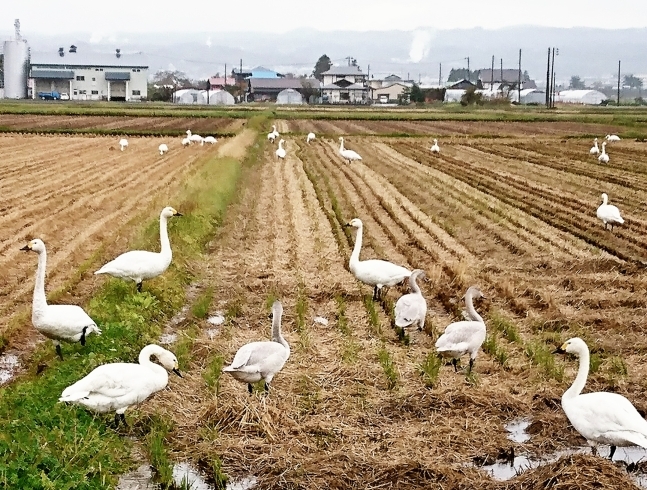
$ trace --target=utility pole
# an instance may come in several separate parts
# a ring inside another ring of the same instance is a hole
[[[555,49],[553,46],[552,50],[551,71],[551,100],[550,107],[554,109],[555,82],[554,70],[555,54]]]
[[[495,57],[496,56],[492,55],[491,72],[491,85],[490,89],[493,93],[494,89],[494,69]]]
[[[470,81],[471,81],[470,63],[470,58],[468,57],[470,56],[466,57],[467,63],[467,67],[468,75],[467,80]]]
[[[556,75],[553,70],[552,85],[552,98],[551,96],[552,104],[553,109],[555,106],[555,102],[556,86],[556,82],[555,84],[556,79]],[[554,71],[554,67],[553,65],[553,69]]]
[[[617,96],[617,105],[620,106],[620,96],[621,76],[621,60],[619,60],[618,65],[618,77]]]
[[[224,75],[224,86],[226,90],[227,82],[227,65],[225,62]]]
[[[500,62],[500,73],[501,89],[502,95],[503,93],[503,85],[504,81],[503,72],[503,60],[501,57]]]
[[[521,67],[522,55],[522,51],[520,48],[519,52],[519,56],[518,81],[518,103],[521,104],[521,86],[522,72]]]
[[[442,63],[439,63],[439,88],[442,87]]]
[[[546,107],[549,108],[550,106],[550,97],[549,93],[550,85],[550,47],[548,48],[547,67],[546,88]]]

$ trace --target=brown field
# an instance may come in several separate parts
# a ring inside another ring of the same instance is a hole
[[[145,412],[163,411],[176,422],[168,440],[177,459],[188,459],[210,474],[214,453],[222,459],[224,471],[231,476],[257,475],[261,488],[312,489],[316,488],[571,489],[635,489],[624,465],[589,455],[569,456],[501,483],[471,464],[492,461],[511,452],[540,456],[586,444],[561,412],[560,397],[573,380],[577,362],[550,354],[564,340],[579,335],[590,345],[596,364],[585,389],[621,392],[645,413],[647,339],[645,326],[647,233],[647,147],[626,141],[609,145],[611,164],[604,166],[588,155],[589,143],[562,140],[543,122],[534,128],[541,138],[469,139],[442,145],[440,157],[429,153],[430,139],[351,137],[345,145],[363,155],[363,162],[348,165],[338,156],[336,139],[320,138],[311,144],[287,138],[287,160],[277,161],[269,144],[263,163],[247,172],[244,189],[212,244],[205,285],[214,288],[213,309],[225,312],[228,320],[221,329],[205,324],[205,335],[197,341],[192,368],[184,380],[146,406]],[[407,345],[391,326],[391,307],[401,293],[394,287],[383,302],[372,304],[370,287],[359,284],[346,268],[354,237],[341,225],[358,216],[365,224],[362,259],[383,258],[408,267],[425,269],[430,280],[421,285],[429,306],[426,332],[413,332]],[[275,377],[269,397],[248,395],[246,386],[223,374],[218,395],[205,388],[204,368],[218,355],[228,364],[242,343],[269,338],[268,303],[277,296],[285,307],[283,326],[293,352],[283,371]],[[473,378],[444,365],[434,386],[427,386],[419,368],[447,324],[461,317],[461,295],[474,283],[489,297],[475,306],[486,320],[489,338],[476,363]],[[594,215],[603,191],[619,206],[627,223],[611,234]],[[520,417],[531,417],[529,442],[511,442],[503,425]],[[310,126],[343,128],[338,122],[289,121],[290,130],[305,132]],[[313,322],[315,315],[329,319],[327,326]]]
[[[18,315],[29,310],[37,261],[37,255],[18,250],[33,238],[40,238],[46,243],[48,254],[46,289],[48,294],[61,288],[69,288],[64,301],[78,304],[85,300],[94,286],[103,281],[92,275],[93,269],[78,276],[78,269],[87,261],[105,259],[125,250],[135,218],[146,220],[158,214],[174,190],[201,159],[216,152],[217,146],[181,148],[179,138],[129,138],[129,148],[121,153],[116,138],[96,137],[74,137],[18,135],[2,135],[0,139],[0,151],[4,155],[0,164],[0,281],[0,334],[6,335]],[[22,350],[42,338],[26,325],[20,321],[18,331],[10,333],[11,349]],[[170,151],[162,157],[156,149],[162,141],[168,143]],[[74,287],[79,280],[82,287]]]
[[[154,130],[173,130],[184,131],[188,129],[195,133],[207,135],[211,133],[228,132],[234,132],[241,128],[245,121],[244,119],[224,118],[157,117],[100,116],[36,115],[2,114],[0,126],[18,131],[22,129],[26,131],[60,129],[89,130],[94,129],[131,131]]]

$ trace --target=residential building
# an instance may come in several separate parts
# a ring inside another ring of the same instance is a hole
[[[367,81],[367,75],[362,72],[359,66],[354,65],[348,66],[333,66],[327,71],[322,74],[323,78],[322,95],[324,102],[336,104],[337,103],[364,104],[369,102],[369,89]]]
[[[71,46],[67,54],[63,48],[59,48],[58,52],[33,52],[31,56],[29,82],[32,98],[38,98],[38,92],[51,92],[68,93],[71,100],[97,100],[130,101],[146,99],[149,64],[143,54],[123,54],[119,48],[113,54],[86,52],[77,52],[76,46]]]
[[[490,69],[481,69],[479,75],[479,79],[484,90],[499,90],[497,91],[517,89],[519,80],[519,69],[496,69],[493,71]],[[524,72],[521,77],[521,90],[526,89],[537,88],[535,81],[530,79],[528,75]]]
[[[370,98],[372,102],[387,103],[395,103],[399,102],[403,95],[410,90],[413,85],[413,82],[404,80],[396,75],[392,74],[382,79],[371,78],[368,82],[368,86],[370,91]]]
[[[483,89],[484,87],[479,79],[476,84],[466,79],[461,80],[447,87],[448,89],[455,90],[466,90],[470,88],[479,89]]]
[[[235,78],[230,76],[231,77],[209,77],[210,90],[224,90],[226,86],[231,86],[235,85]]]

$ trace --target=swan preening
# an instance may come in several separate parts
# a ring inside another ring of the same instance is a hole
[[[440,149],[437,142],[439,140],[435,139],[434,138],[434,143],[430,149],[432,153],[440,153]]]
[[[230,366],[225,367],[222,371],[230,373],[236,380],[247,383],[249,392],[252,393],[252,384],[264,379],[265,385],[265,392],[269,391],[269,387],[273,378],[283,367],[290,355],[290,346],[282,335],[281,329],[282,305],[279,301],[274,301],[272,308],[272,340],[252,342],[244,345],[238,349]]]
[[[594,141],[594,145],[590,150],[590,154],[593,155],[598,155],[600,152],[598,145],[598,138],[595,138]]]
[[[275,140],[279,135],[278,131],[276,129],[276,125],[272,125],[272,132],[268,133],[267,138],[267,139],[273,143]]]
[[[620,137],[614,134],[612,135],[606,135],[606,140],[611,142],[612,141],[620,141],[621,139]]]
[[[362,160],[362,158],[359,154],[352,150],[345,149],[344,146],[344,139],[345,138],[341,137],[339,139],[340,143],[340,147],[339,152],[342,157],[350,163],[351,161],[358,160]]]
[[[573,354],[579,357],[579,367],[577,375],[572,385],[562,396],[562,407],[567,417],[575,429],[584,437],[595,453],[597,445],[602,444],[610,445],[609,459],[613,459],[616,447],[639,446],[647,449],[647,422],[639,413],[627,398],[616,393],[600,392],[581,394],[588,376],[590,359],[588,345],[578,337],[567,340],[556,352]]]
[[[608,202],[608,197],[606,193],[603,193],[601,197],[603,202],[598,208],[596,213],[598,218],[602,220],[604,224],[606,230],[608,223],[611,227],[611,231],[613,231],[613,226],[624,223],[624,219],[621,217],[619,209],[616,206],[607,204]]]
[[[213,145],[214,144],[217,142],[216,138],[212,136],[208,136],[204,138],[203,137],[202,143],[208,143]]]
[[[128,147],[128,140],[124,138],[123,138],[121,139],[120,139],[119,143],[121,151],[124,151],[125,148]]]
[[[59,401],[80,404],[93,411],[101,413],[115,411],[115,426],[121,421],[126,422],[124,413],[130,406],[141,403],[152,394],[165,388],[168,383],[168,375],[167,370],[172,371],[181,377],[176,356],[171,352],[155,344],[150,344],[143,348],[139,355],[139,364],[131,363],[112,363],[99,366],[83,378],[67,388],[63,391]],[[155,356],[161,365],[151,362],[151,356]]]
[[[439,354],[443,356],[452,357],[452,361],[455,371],[457,371],[457,363],[459,358],[469,352],[470,358],[468,373],[470,373],[479,350],[486,337],[486,327],[483,319],[475,310],[473,304],[473,299],[486,298],[476,286],[471,286],[467,291],[464,297],[467,310],[471,320],[455,322],[447,326],[444,332],[438,339],[435,345]]]
[[[395,325],[401,328],[417,326],[421,332],[424,328],[427,309],[427,304],[416,281],[418,277],[422,278],[426,277],[424,271],[420,269],[416,269],[411,272],[409,279],[409,283],[412,293],[406,294],[399,298],[395,306]]]
[[[307,134],[306,143],[310,143],[311,141],[315,140],[316,136],[315,133],[311,132]]]
[[[609,161],[609,157],[607,153],[606,152],[606,146],[607,142],[603,142],[602,145],[602,151],[598,157],[598,160],[603,163],[608,163]]]
[[[279,146],[275,153],[277,157],[277,158],[284,159],[286,155],[286,151],[282,146],[285,141],[282,138],[279,142]]]
[[[166,152],[168,152],[168,147],[166,144],[162,143],[163,144],[160,144],[158,148],[160,155],[162,155]]]
[[[161,250],[159,253],[139,250],[126,252],[106,264],[94,273],[97,274],[108,274],[112,276],[135,281],[137,285],[137,290],[141,292],[142,284],[143,280],[155,277],[166,271],[170,264],[172,259],[172,253],[167,231],[167,219],[173,216],[183,216],[171,207],[165,207],[160,214],[160,232]]]
[[[384,260],[376,260],[376,259],[360,261],[359,257],[362,244],[363,232],[363,224],[360,219],[354,218],[344,226],[357,228],[354,248],[349,261],[349,269],[357,279],[366,284],[374,286],[373,299],[378,300],[383,287],[389,287],[400,283],[405,279],[411,276],[411,271],[403,267]]]
[[[101,331],[96,324],[81,307],[74,305],[47,305],[44,284],[47,257],[45,243],[39,239],[34,239],[20,249],[26,251],[33,251],[39,254],[32,304],[32,324],[43,335],[53,340],[59,357],[63,360],[60,341],[76,342],[80,341],[81,345],[86,345],[86,336],[92,333],[101,334]]]

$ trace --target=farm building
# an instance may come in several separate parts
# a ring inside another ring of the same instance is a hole
[[[297,90],[289,88],[281,91],[277,96],[276,104],[304,104],[303,96]]]
[[[228,92],[224,90],[218,90],[214,91],[210,91],[208,97],[208,101],[210,105],[234,105],[235,101],[234,97]]]
[[[593,105],[598,105],[608,98],[604,93],[594,90],[564,90],[555,94],[555,102],[563,103]]]
[[[517,88],[519,81],[519,69],[482,69],[479,73],[479,81],[482,88],[487,89],[501,90],[507,88]],[[522,90],[525,89],[537,88],[535,81],[530,79],[526,73],[522,73],[521,78],[521,86]]]
[[[371,90],[371,97],[373,102],[386,103],[394,103],[399,101],[403,96],[409,92],[410,86],[401,82],[395,82],[395,83]]]
[[[368,102],[369,94],[369,89],[367,83],[367,75],[362,72],[359,66],[355,65],[349,66],[334,66],[322,74],[323,78],[322,95],[325,102],[332,103],[341,103],[362,104]]]
[[[448,103],[455,102],[460,102],[462,96],[465,94],[466,90],[462,89],[448,89],[445,91],[445,95],[444,102]]]
[[[216,90],[223,89],[227,86],[235,86],[235,79],[232,77],[228,77],[209,77],[209,84],[210,90]]]
[[[29,82],[32,98],[38,97],[38,92],[51,92],[68,93],[71,100],[101,100],[126,101],[146,99],[147,95],[148,64],[146,58],[141,54],[126,54],[117,49],[114,54],[83,52],[77,52],[76,46],[71,46],[66,54],[65,48],[59,48],[58,52],[35,52],[31,54]]]
[[[304,85],[318,89],[321,86],[319,80],[308,78],[304,79],[296,78],[274,78],[276,79],[250,77],[246,80],[248,85],[247,92],[253,95],[253,100],[258,101],[262,101],[275,100],[280,92],[287,89],[291,89],[300,92],[304,89]]]
[[[202,91],[195,89],[181,89],[173,93],[173,102],[180,104],[195,105],[199,105],[206,104],[206,91]]]
[[[510,97],[512,101],[519,102],[523,104],[541,104],[545,103],[546,99],[546,92],[541,90],[535,89],[522,89],[521,92],[521,100],[519,101],[519,95],[517,91],[510,91]]]
[[[481,83],[480,85],[480,81],[475,84],[469,80],[465,79],[463,79],[453,84],[448,87],[450,89],[455,89],[466,90],[469,88],[482,89],[483,87]]]

